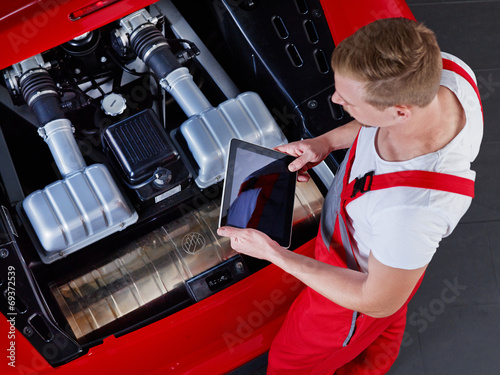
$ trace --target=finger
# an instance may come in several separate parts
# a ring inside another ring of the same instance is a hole
[[[274,147],[273,149],[277,151],[285,153],[289,155],[297,157],[300,155],[300,151],[295,147],[294,143],[291,143],[287,144]]]
[[[284,151],[286,150],[288,145],[284,144],[286,145],[281,145],[273,147],[273,151],[274,150],[282,152],[286,152]]]
[[[218,228],[217,233],[218,235],[228,237],[234,237],[237,235],[238,229],[236,228],[230,227],[224,226],[226,227],[222,227]]]
[[[288,169],[292,172],[303,170],[307,170],[307,168],[304,168],[307,164],[309,162],[309,158],[307,154],[302,154],[302,155],[289,164]]]
[[[310,175],[305,173],[299,173],[297,176],[297,181],[300,182],[305,182],[309,181],[310,177]]]
[[[288,147],[288,145],[282,145],[284,146],[279,146],[273,147],[273,150],[281,152],[288,155],[295,156],[295,157],[299,156],[295,150],[291,147]]]

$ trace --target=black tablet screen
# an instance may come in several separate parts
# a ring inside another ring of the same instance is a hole
[[[220,224],[241,228],[252,228],[262,231],[275,240],[282,246],[289,247],[293,217],[293,208],[295,196],[296,172],[292,173],[288,169],[288,165],[294,158],[283,153],[246,142],[233,138],[230,145],[221,211]]]

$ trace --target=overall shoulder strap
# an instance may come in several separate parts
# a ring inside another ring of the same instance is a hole
[[[443,65],[443,69],[451,71],[459,75],[465,79],[473,88],[478,98],[479,102],[481,106],[481,111],[483,111],[481,99],[480,95],[479,90],[476,83],[469,73],[462,67],[460,65],[453,61],[445,58],[442,59]]]
[[[360,178],[356,178],[347,185],[346,190],[343,194],[346,205],[353,200],[358,198],[368,191],[379,190],[395,187],[411,187],[438,190],[463,195],[474,198],[474,181],[470,179],[449,174],[427,171],[414,170],[416,171],[401,171],[378,175],[374,175],[373,171],[369,172]]]

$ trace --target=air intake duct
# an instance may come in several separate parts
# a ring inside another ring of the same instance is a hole
[[[180,63],[172,52],[163,34],[151,23],[146,23],[134,31],[130,38],[131,47],[136,53],[139,58],[146,63],[157,76],[163,78],[173,71],[181,67]]]
[[[233,137],[270,148],[286,143],[286,138],[259,95],[253,92],[245,92],[220,104],[214,108],[194,81],[187,67],[181,66],[170,49],[167,41],[155,25],[158,20],[143,9],[120,20],[120,28],[116,29],[113,34],[118,46],[123,47],[130,45],[139,58],[149,66],[158,77],[162,88],[170,94],[189,118],[179,127],[183,137],[187,145],[197,164],[198,172],[194,182],[202,189],[217,183],[223,179],[229,143]],[[172,138],[176,139],[176,133]]]
[[[55,84],[47,70],[42,68],[31,70],[22,75],[20,79],[20,89],[24,99],[33,111],[41,127],[42,126],[54,120],[64,118],[64,114],[60,106],[59,97]]]
[[[162,86],[176,101],[188,117],[198,114],[211,108],[210,103],[193,80],[192,76],[187,68],[181,66],[171,49],[164,35],[156,28],[155,23],[158,21],[143,9],[120,20],[121,28],[116,31],[116,35],[120,35],[122,44],[129,44],[136,54],[157,76]],[[128,34],[128,40],[123,36]]]

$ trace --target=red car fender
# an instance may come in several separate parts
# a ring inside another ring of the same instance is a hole
[[[320,0],[321,4],[336,46],[337,44],[363,26],[378,19],[386,18],[405,17],[403,18],[415,19],[410,9],[404,0],[356,0],[352,1],[346,0]]]
[[[154,323],[118,338],[111,336],[104,340],[103,344],[94,347],[85,355],[55,369],[50,366],[45,360],[17,330],[14,338],[8,338],[8,333],[11,329],[10,323],[4,319],[0,319],[0,348],[9,355],[11,341],[13,358],[9,359],[2,355],[0,370],[2,374],[62,374],[74,375],[105,374],[196,374],[213,375],[225,373],[266,352],[281,324],[291,303],[302,289],[302,283],[274,265],[271,265],[208,298]],[[294,251],[312,257],[314,249],[314,239]],[[57,337],[46,347],[48,352],[57,350]],[[14,367],[8,364],[13,362]]]

